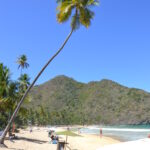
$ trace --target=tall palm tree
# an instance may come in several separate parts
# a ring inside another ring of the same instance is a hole
[[[58,0],[58,4],[57,11],[58,9],[57,19],[59,23],[62,23],[70,19],[71,17],[71,30],[69,34],[64,42],[58,51],[51,57],[38,74],[35,78],[31,84],[28,88],[18,104],[18,105],[12,116],[3,133],[1,138],[0,139],[0,144],[2,144],[4,143],[4,139],[10,127],[10,126],[18,112],[21,106],[21,105],[32,87],[43,72],[47,67],[62,50],[68,41],[74,31],[79,28],[80,25],[82,25],[86,27],[87,28],[89,27],[91,23],[91,18],[92,20],[94,16],[94,12],[90,10],[90,7],[98,4],[98,1],[96,0]],[[74,13],[73,15],[71,14]]]
[[[22,70],[29,67],[29,64],[27,63],[27,59],[26,55],[22,54],[24,55],[22,55],[18,58],[17,62],[18,66],[19,64],[18,69],[21,69],[21,73],[22,75]]]

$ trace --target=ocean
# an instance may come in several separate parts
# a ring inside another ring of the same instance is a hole
[[[82,128],[80,131],[83,133],[90,134],[95,134],[99,135],[100,131],[100,127],[102,129],[103,133],[104,136],[115,137],[113,138],[120,139],[122,141],[130,141],[142,139],[149,137],[147,136],[150,135],[150,125],[120,125],[118,126],[91,126],[86,128]]]

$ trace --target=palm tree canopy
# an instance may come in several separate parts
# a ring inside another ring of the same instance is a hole
[[[27,64],[27,59],[26,55],[22,55],[18,58],[17,63],[19,64],[18,69],[21,67],[22,69],[30,67],[29,66],[28,62]]]
[[[94,16],[94,12],[90,10],[91,6],[99,5],[98,0],[58,0],[58,4],[57,11],[58,9],[57,19],[59,23],[62,23],[66,21],[71,17],[71,28],[74,30],[78,29],[81,24],[87,28],[89,27]],[[72,13],[72,12],[74,12],[73,16]]]
[[[21,97],[22,97],[25,91],[26,91],[30,84],[30,79],[28,75],[26,74],[22,74],[18,79],[18,96]],[[24,103],[28,103],[30,100],[30,96],[27,96],[24,102]],[[18,99],[20,99],[19,97]]]
[[[8,68],[2,64],[0,64],[0,108],[2,111],[2,107],[5,111],[9,109],[10,109],[14,106],[14,102],[17,96],[16,97],[17,93],[16,92],[17,88],[17,84],[14,82],[10,80],[10,72]]]
[[[10,72],[8,68],[1,63],[0,66],[0,97],[4,97],[3,98],[7,96],[9,88],[10,78]]]
[[[30,84],[30,79],[28,75],[27,74],[23,74],[23,76],[22,74],[18,80],[19,82],[19,89],[23,92],[27,89]]]

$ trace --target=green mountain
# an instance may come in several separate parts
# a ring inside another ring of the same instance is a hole
[[[29,106],[32,110],[32,111],[36,111],[40,108],[44,109],[46,115],[48,119],[48,124],[146,124],[150,123],[150,93],[138,89],[132,88],[128,88],[110,80],[103,80],[95,82],[91,82],[87,84],[78,82],[71,78],[64,76],[58,76],[53,79],[43,84],[34,87],[30,94],[32,100]]]

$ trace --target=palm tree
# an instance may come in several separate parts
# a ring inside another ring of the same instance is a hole
[[[43,72],[47,67],[62,50],[68,41],[74,31],[79,28],[80,25],[82,25],[86,27],[87,28],[89,27],[91,23],[91,19],[93,19],[94,15],[94,11],[93,13],[90,9],[91,6],[94,6],[98,4],[98,1],[96,0],[58,0],[58,4],[57,11],[58,9],[57,19],[59,23],[62,23],[70,19],[71,17],[71,30],[69,34],[66,39],[62,45],[55,54],[51,57],[38,74],[35,78],[31,84],[28,88],[18,104],[18,105],[4,131],[1,138],[0,139],[0,144],[4,144],[4,139],[10,127],[10,126],[18,112],[23,102],[30,90]],[[75,13],[72,15],[73,11]]]
[[[3,117],[3,121],[1,121],[1,124],[2,126],[7,123],[7,118],[11,117],[11,112],[13,112],[15,104],[14,101],[16,97],[15,98],[16,94],[16,91],[17,87],[16,83],[12,82],[10,79],[10,73],[8,68],[2,64],[0,64],[0,113]]]
[[[18,65],[19,65],[18,68],[19,70],[21,67],[21,73],[22,75],[22,70],[29,67],[29,63],[28,65],[27,60],[26,54],[25,56],[24,54],[20,56],[17,61]]]
[[[28,75],[26,74],[24,74],[20,76],[18,80],[19,82],[19,91],[20,93],[24,93],[26,91],[30,84],[30,79]]]
[[[8,93],[9,86],[10,80],[10,72],[8,68],[1,63],[0,66],[0,98],[6,98]]]

